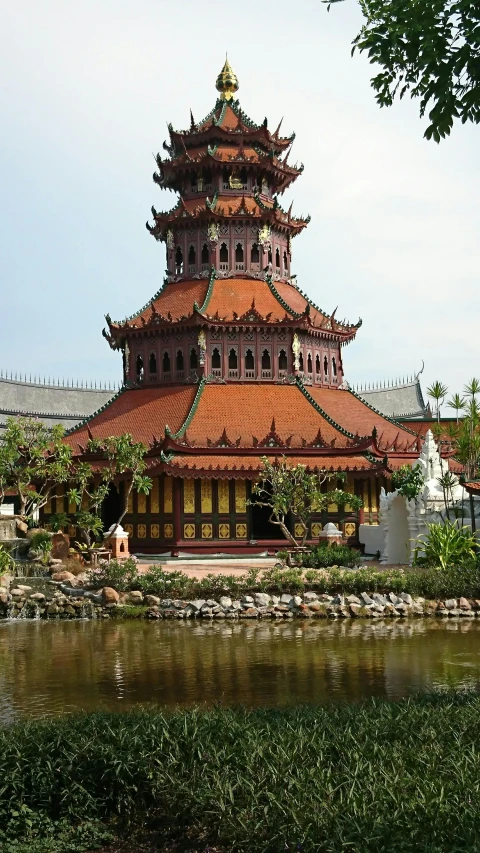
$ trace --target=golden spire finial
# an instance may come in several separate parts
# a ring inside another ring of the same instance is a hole
[[[216,87],[220,94],[221,99],[230,101],[238,90],[239,86],[238,78],[233,71],[228,61],[228,57],[227,56],[222,70],[218,76],[216,82]]]

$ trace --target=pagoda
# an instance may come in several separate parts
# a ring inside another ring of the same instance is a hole
[[[198,124],[190,113],[190,128],[178,132],[171,126],[153,178],[158,187],[177,192],[178,202],[168,211],[153,210],[147,230],[166,249],[166,276],[162,287],[143,308],[121,322],[108,317],[104,337],[123,357],[123,387],[113,399],[68,434],[76,456],[87,459],[88,438],[128,433],[148,446],[147,460],[154,487],[149,495],[133,494],[124,526],[130,536],[130,549],[143,552],[244,552],[279,548],[278,529],[268,522],[268,512],[249,503],[252,485],[261,475],[263,457],[285,457],[290,465],[304,464],[308,469],[347,473],[346,488],[363,498],[364,508],[357,515],[330,504],[329,512],[314,518],[308,536],[316,541],[325,522],[334,520],[348,543],[357,544],[359,524],[377,524],[380,488],[387,485],[392,469],[417,457],[422,442],[414,432],[381,414],[349,389],[344,379],[342,349],[354,339],[361,323],[340,322],[333,313],[321,309],[300,289],[291,270],[293,239],[307,226],[310,217],[297,217],[282,207],[279,197],[301,175],[304,166],[288,162],[294,135],[282,136],[281,125],[270,131],[267,120],[257,125],[243,112],[237,98],[238,80],[227,60],[216,82],[218,96],[213,110]],[[59,495],[49,511],[67,510],[66,499]],[[114,495],[105,508],[106,517],[115,503]]]

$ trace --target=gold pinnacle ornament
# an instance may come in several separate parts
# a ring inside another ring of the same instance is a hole
[[[238,90],[239,86],[238,78],[233,71],[228,61],[228,58],[226,58],[224,65],[216,81],[216,87],[220,94],[220,98],[227,101],[231,100]]]

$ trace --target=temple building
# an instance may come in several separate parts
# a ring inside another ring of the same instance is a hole
[[[123,384],[119,392],[67,434],[77,457],[87,459],[88,438],[128,433],[148,447],[147,460],[154,487],[149,495],[133,494],[125,524],[132,552],[247,552],[280,547],[278,529],[269,523],[267,510],[249,504],[252,485],[262,474],[262,457],[285,457],[290,465],[305,464],[310,471],[323,470],[347,474],[346,488],[364,499],[364,508],[356,514],[331,504],[327,513],[314,517],[308,536],[315,541],[327,520],[337,523],[347,543],[358,544],[360,524],[377,524],[380,488],[387,485],[393,468],[417,458],[423,440],[413,428],[386,415],[350,389],[344,378],[344,348],[353,342],[362,322],[340,322],[331,311],[321,309],[299,288],[292,270],[293,240],[310,221],[282,208],[279,197],[304,170],[288,160],[294,136],[282,136],[280,124],[273,132],[266,121],[257,125],[242,110],[236,96],[239,83],[227,60],[216,82],[219,97],[207,117],[181,132],[171,128],[153,178],[159,188],[174,190],[179,199],[170,211],[153,210],[148,232],[165,247],[167,274],[162,287],[145,306],[124,320],[108,320],[103,335],[122,358]],[[60,492],[47,511],[69,510],[67,498]],[[105,525],[115,520],[117,494],[107,501]]]

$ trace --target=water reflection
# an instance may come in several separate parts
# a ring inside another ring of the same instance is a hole
[[[246,623],[118,622],[101,620],[70,622],[5,622],[0,624],[0,721],[8,722],[19,716],[34,716],[100,708],[118,710],[149,703],[172,707],[215,702],[253,706],[286,705],[298,702],[354,701],[373,696],[395,699],[424,689],[453,687],[478,687],[480,680],[480,624],[468,620],[432,621],[313,621],[281,623],[258,622]]]

